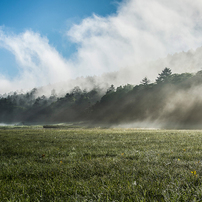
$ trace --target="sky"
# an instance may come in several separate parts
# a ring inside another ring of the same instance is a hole
[[[25,89],[25,90],[78,77],[92,75],[101,75],[107,72],[119,71],[124,68],[129,68],[136,79],[157,74],[154,68],[152,69],[148,66],[138,66],[140,64],[155,60],[177,52],[195,50],[202,45],[202,4],[200,0],[193,1],[189,0],[118,0],[39,0],[32,1],[21,0],[0,0],[0,94],[16,90]]]
[[[112,14],[116,12],[116,8],[120,0],[52,0],[37,0],[33,1],[21,0],[0,0],[0,27],[4,30],[10,33],[19,34],[24,32],[28,30],[39,33],[43,36],[47,37],[51,45],[56,48],[59,53],[65,57],[70,57],[71,54],[76,51],[75,44],[70,43],[67,37],[65,37],[65,32],[75,23],[79,23],[83,19],[90,16],[94,13],[101,16],[107,16]],[[16,64],[14,55],[13,55],[8,51],[4,49],[0,49],[0,73],[2,73],[10,78],[14,78],[18,73],[18,64]]]

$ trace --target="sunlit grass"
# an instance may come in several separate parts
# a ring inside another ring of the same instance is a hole
[[[0,130],[0,201],[200,201],[202,198],[202,180],[201,148],[202,131],[187,131],[157,130],[113,129],[55,129],[31,128],[27,127],[22,129],[11,129],[5,128]]]

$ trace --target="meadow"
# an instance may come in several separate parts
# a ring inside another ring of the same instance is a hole
[[[71,128],[67,129],[63,128],[44,128],[40,126],[36,127],[0,127],[0,201],[20,202],[21,201],[92,201],[112,201],[116,202],[121,201],[192,201],[202,201],[202,161],[201,157],[202,151],[202,131],[188,130],[153,130],[129,129]]]

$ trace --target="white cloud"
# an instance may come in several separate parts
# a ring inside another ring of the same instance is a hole
[[[31,31],[27,31],[19,35],[5,34],[2,30],[0,33],[0,46],[10,50],[15,56],[20,68],[20,74],[14,80],[10,81],[5,78],[0,79],[0,84],[4,85],[6,90],[16,88],[33,87],[55,82],[77,76],[97,75],[111,71],[117,71],[122,68],[128,68],[128,73],[124,73],[123,69],[117,77],[117,79],[122,82],[137,81],[141,80],[144,76],[149,76],[152,80],[159,72],[159,68],[163,69],[166,66],[170,67],[174,72],[183,72],[183,68],[179,68],[179,65],[186,66],[186,71],[188,71],[192,64],[187,65],[188,57],[179,58],[175,55],[174,60],[166,58],[165,60],[155,63],[149,64],[146,62],[164,57],[168,54],[195,49],[202,45],[202,2],[198,0],[193,1],[189,0],[125,0],[119,6],[116,14],[106,17],[102,17],[94,15],[85,19],[79,24],[73,25],[66,35],[71,38],[72,42],[77,44],[78,48],[73,57],[68,59],[63,58],[49,43],[47,38]],[[202,51],[198,51],[193,64],[197,64],[197,60],[201,59]],[[197,65],[194,71],[199,67]],[[116,81],[117,84],[121,82]],[[161,67],[160,65],[166,65]]]
[[[12,80],[7,80],[2,74],[0,81],[0,85],[4,87],[3,91],[13,90],[20,89],[27,89],[48,84],[48,83],[52,83],[60,81],[65,81],[71,77],[71,70],[70,65],[54,48],[50,46],[47,38],[39,36],[41,35],[31,31],[27,31],[22,34],[18,35],[6,35],[2,30],[0,33],[0,47],[6,48],[8,50],[13,53],[20,68],[19,71],[20,73]]]
[[[143,76],[146,72],[150,71],[147,67],[143,68],[143,66],[137,68],[137,64],[164,57],[168,54],[174,54],[175,52],[186,51],[192,48],[195,49],[202,45],[201,25],[202,11],[202,1],[180,0],[181,1],[169,0],[127,0],[122,3],[119,8],[116,15],[110,16],[105,18],[94,15],[94,16],[84,19],[81,24],[73,26],[68,32],[68,36],[71,37],[72,41],[79,44],[76,63],[79,66],[80,72],[84,73],[85,70],[88,69],[87,73],[91,72],[92,74],[101,73],[108,71],[113,71],[125,67],[130,67],[136,75],[136,78]],[[155,74],[158,72],[153,70]]]

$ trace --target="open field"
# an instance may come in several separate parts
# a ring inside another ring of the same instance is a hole
[[[59,129],[47,129],[40,127],[33,128],[29,127],[15,127],[17,128],[3,127],[0,130],[0,201],[202,201],[202,156],[202,131],[150,130],[124,129]]]

